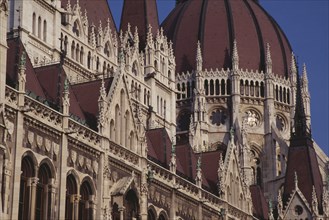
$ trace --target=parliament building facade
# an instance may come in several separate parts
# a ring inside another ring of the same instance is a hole
[[[311,134],[311,108],[306,65],[298,66],[290,44],[283,31],[257,0],[177,0],[175,7],[162,24],[159,23],[156,0],[124,0],[120,25],[118,32],[108,2],[104,0],[0,0],[0,219],[24,219],[149,220],[286,219],[329,219],[329,158],[316,143]]]

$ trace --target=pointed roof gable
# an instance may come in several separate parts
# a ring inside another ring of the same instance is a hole
[[[323,183],[315,150],[313,146],[313,143],[310,131],[308,129],[306,122],[303,100],[301,94],[301,88],[300,79],[297,72],[297,83],[296,104],[294,122],[294,131],[292,131],[289,150],[288,151],[288,158],[286,172],[286,176],[284,186],[284,193],[283,198],[286,203],[288,198],[295,188],[295,183],[294,177],[296,173],[300,182],[299,188],[301,192],[305,197],[309,204],[312,204],[312,188],[314,185],[319,203],[321,205],[322,197]]]
[[[124,3],[121,19],[120,30],[127,31],[128,22],[131,26],[133,31],[135,30],[135,26],[137,26],[138,30],[140,43],[139,47],[142,51],[145,48],[147,32],[148,32],[148,26],[151,25],[153,34],[154,36],[159,28],[158,13],[157,9],[156,0],[125,0]]]

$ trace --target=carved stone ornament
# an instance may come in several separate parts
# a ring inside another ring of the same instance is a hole
[[[41,149],[43,142],[43,137],[39,135],[37,135],[36,138],[36,142],[39,149]]]
[[[46,138],[45,139],[45,145],[44,143],[45,147],[45,149],[48,153],[49,152],[51,151],[52,141]]]
[[[78,155],[78,165],[81,167],[83,167],[84,163],[84,157],[82,155]]]
[[[98,163],[95,159],[92,164],[93,172],[97,174],[98,172]]]
[[[281,132],[285,132],[287,129],[287,121],[283,116],[278,114],[277,116],[276,114],[276,118],[275,120],[277,121],[275,121],[277,129]]]
[[[58,157],[59,149],[59,144],[55,143],[53,143],[53,151],[56,157],[57,155]]]
[[[73,150],[71,150],[70,153],[70,158],[72,163],[75,164],[77,157],[77,153]]]
[[[89,158],[85,158],[85,168],[89,171],[91,171],[91,166],[92,168],[91,164],[91,160]]]
[[[34,133],[32,131],[28,131],[27,134],[27,139],[29,144],[33,145],[34,141]]]
[[[244,119],[243,121],[244,125],[252,128],[257,127],[259,124],[260,126],[260,117],[258,113],[256,111],[252,110],[249,110],[245,112],[246,116],[245,114]]]

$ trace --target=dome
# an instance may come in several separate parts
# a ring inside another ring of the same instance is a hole
[[[200,40],[203,58],[203,69],[227,68],[231,68],[231,54],[234,40],[236,40],[239,58],[239,67],[243,69],[265,71],[266,44],[269,42],[273,66],[273,73],[277,75],[288,76],[292,51],[290,44],[282,30],[272,17],[261,7],[258,1],[252,0],[181,0],[161,25],[169,39],[173,41],[173,45],[176,58],[176,72],[179,73],[189,71],[196,69],[196,57],[197,41]]]

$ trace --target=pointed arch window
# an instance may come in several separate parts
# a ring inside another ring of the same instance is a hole
[[[110,45],[108,41],[105,45],[104,50],[104,54],[108,57],[110,57]]]
[[[35,35],[36,33],[36,15],[37,14],[33,13],[32,18],[32,34]]]
[[[93,194],[92,189],[89,182],[85,181],[84,181],[80,187],[80,192],[79,211],[79,220],[92,220],[93,218],[93,205],[92,196]]]
[[[124,206],[126,209],[125,214],[125,218],[123,219],[138,219],[139,213],[139,201],[137,196],[134,190],[133,191],[132,189],[128,191],[125,197]]]
[[[51,198],[55,196],[51,194],[51,185],[52,173],[48,165],[44,164],[40,166],[38,174],[37,194],[36,195],[36,211],[35,215],[37,220],[50,219],[51,217]]]
[[[66,185],[66,194],[65,213],[65,219],[74,219],[74,217],[76,214],[77,213],[75,209],[76,209],[77,188],[77,183],[75,177],[71,174],[67,176]]]
[[[80,30],[78,21],[76,20],[73,25],[72,30],[74,34],[75,34],[78,38],[80,34]]]
[[[91,69],[91,53],[89,50],[88,54],[87,63],[88,69]]]
[[[41,33],[42,23],[40,15],[38,18],[38,37],[41,38],[41,35],[42,31]]]
[[[33,177],[35,177],[35,166],[31,158],[27,156],[25,157],[24,157],[21,163],[21,172],[19,204],[19,214],[18,219],[21,220],[26,220],[30,218],[31,216],[31,212],[32,196],[35,192],[36,188],[35,182],[33,181]]]
[[[45,41],[47,41],[47,22],[48,21],[44,20],[43,25],[43,41],[47,42]]]

